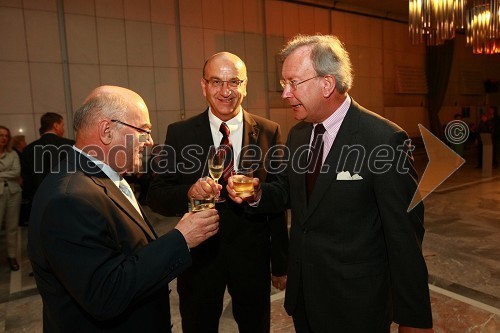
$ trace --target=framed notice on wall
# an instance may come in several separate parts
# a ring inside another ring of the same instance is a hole
[[[408,66],[396,66],[396,93],[401,94],[427,94],[428,90],[426,76],[425,71],[423,68]]]

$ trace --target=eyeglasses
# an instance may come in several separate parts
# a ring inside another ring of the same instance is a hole
[[[139,142],[146,142],[149,137],[151,134],[151,130],[148,130],[134,126],[116,119],[111,119],[111,122],[113,122],[121,124],[126,126],[132,128],[141,133],[139,136]]]
[[[319,77],[322,77],[322,75],[317,75],[317,76],[298,82],[297,83],[292,80],[293,81],[280,80],[280,84],[284,90],[286,87],[286,85],[289,85],[292,90],[296,90],[298,85]]]
[[[234,79],[225,81],[223,80],[216,79],[212,79],[208,80],[204,78],[205,82],[207,82],[211,87],[216,88],[221,88],[225,82],[226,83],[227,83],[229,87],[234,88],[238,88],[245,80]]]

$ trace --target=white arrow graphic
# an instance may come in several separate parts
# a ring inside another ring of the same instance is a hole
[[[422,201],[433,191],[459,168],[465,163],[465,160],[451,149],[422,125],[418,124],[420,132],[422,136],[426,151],[429,161],[408,209],[408,213],[410,211],[418,204]]]

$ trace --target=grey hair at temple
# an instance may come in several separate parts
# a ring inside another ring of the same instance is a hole
[[[339,93],[346,93],[351,89],[353,82],[353,71],[351,61],[348,53],[343,44],[336,36],[330,35],[298,35],[289,41],[281,52],[283,60],[295,50],[303,46],[311,46],[311,59],[315,70],[318,76],[331,75],[336,78],[336,88]]]

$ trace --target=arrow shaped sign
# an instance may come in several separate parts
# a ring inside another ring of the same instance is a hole
[[[459,168],[465,163],[465,160],[451,149],[422,125],[418,124],[420,132],[422,136],[426,151],[429,161],[408,209],[408,213],[417,205],[422,201],[433,191]]]

